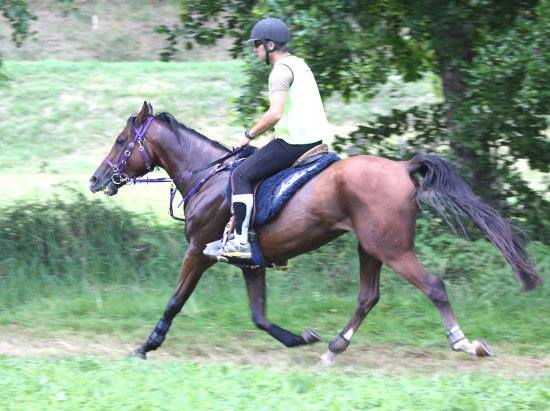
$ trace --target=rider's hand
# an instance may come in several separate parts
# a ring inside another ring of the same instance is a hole
[[[252,140],[246,137],[242,137],[239,142],[239,147],[242,148],[246,147]]]
[[[248,130],[246,130],[244,134],[244,137],[241,138],[239,142],[239,147],[242,148],[247,147],[245,146],[249,145],[253,138],[250,135]]]

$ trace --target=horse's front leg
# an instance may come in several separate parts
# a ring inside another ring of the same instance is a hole
[[[147,352],[154,350],[160,347],[164,340],[174,318],[181,310],[183,306],[194,290],[204,271],[214,264],[215,260],[210,259],[203,255],[202,251],[190,245],[184,259],[178,284],[166,308],[162,317],[157,324],[145,343],[140,347],[135,350],[132,354],[141,358],[145,359]]]
[[[265,317],[266,290],[265,279],[265,268],[258,268],[256,269],[243,269],[243,273],[247,289],[250,305],[252,320],[258,328],[265,331],[287,347],[294,347],[302,345],[311,344],[321,340],[321,338],[315,331],[306,328],[302,335],[297,335],[270,322]]]

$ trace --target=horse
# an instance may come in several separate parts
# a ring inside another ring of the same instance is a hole
[[[363,321],[380,299],[380,274],[382,263],[387,265],[426,295],[432,302],[442,318],[450,348],[474,356],[489,356],[495,353],[484,339],[469,340],[461,330],[453,312],[443,281],[421,265],[414,253],[415,225],[418,211],[423,203],[432,207],[452,225],[452,217],[462,226],[461,217],[467,216],[485,235],[505,258],[526,291],[541,285],[542,279],[525,249],[523,238],[509,221],[475,195],[449,162],[438,156],[418,153],[409,161],[396,161],[374,156],[355,156],[336,161],[301,187],[273,220],[257,229],[258,243],[267,261],[283,261],[313,250],[348,232],[354,232],[358,241],[360,288],[354,315],[338,334],[331,340],[319,361],[327,366],[333,364],[337,355],[344,352]],[[91,192],[104,191],[107,196],[113,196],[130,179],[142,176],[156,166],[165,170],[183,197],[191,191],[208,171],[193,173],[198,167],[228,156],[229,149],[177,121],[171,114],[164,112],[154,115],[151,103],[145,102],[139,113],[130,116],[107,156],[90,179]],[[188,244],[177,285],[160,319],[146,341],[130,354],[145,359],[148,353],[159,348],[164,341],[174,318],[181,311],[204,272],[218,261],[202,253],[206,245],[221,238],[231,212],[225,196],[230,172],[226,170],[211,176],[184,204],[185,234]],[[289,348],[315,343],[322,340],[317,333],[308,329],[298,335],[269,321],[265,315],[266,291],[265,266],[242,266],[253,324]]]

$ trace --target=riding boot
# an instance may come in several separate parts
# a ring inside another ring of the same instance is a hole
[[[228,240],[222,249],[222,255],[229,257],[235,257],[249,259],[252,257],[251,246],[248,240],[248,234],[249,222],[253,205],[253,194],[238,194],[232,196],[232,209],[235,216],[236,224],[234,232],[234,237]]]

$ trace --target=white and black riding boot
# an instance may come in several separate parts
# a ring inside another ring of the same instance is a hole
[[[253,203],[253,194],[237,194],[232,196],[232,209],[235,216],[236,222],[234,237],[227,241],[222,250],[223,255],[229,257],[236,257],[245,259],[249,259],[252,257],[251,248],[248,238],[248,233],[249,223],[252,211]]]

